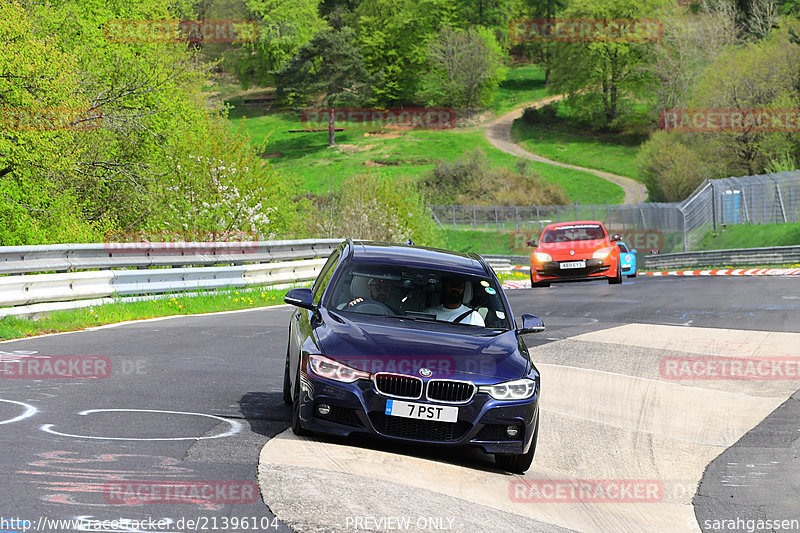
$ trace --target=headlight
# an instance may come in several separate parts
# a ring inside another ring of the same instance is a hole
[[[611,252],[611,248],[601,248],[603,249],[596,250],[593,254],[593,258],[596,259],[603,260],[607,258]]]
[[[351,383],[360,379],[369,379],[371,374],[356,369],[320,355],[309,355],[309,363],[313,372],[321,377],[347,383]]]
[[[541,252],[536,252],[535,251],[534,256],[537,261],[541,263],[547,262],[551,262],[552,258],[550,254],[545,253]]]
[[[487,393],[493,398],[497,400],[523,400],[532,397],[535,392],[535,387],[536,383],[533,379],[524,378],[518,380],[510,381],[493,385],[484,385],[479,387],[479,392]]]

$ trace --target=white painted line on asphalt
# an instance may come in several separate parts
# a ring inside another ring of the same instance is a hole
[[[243,427],[241,423],[210,414],[178,411],[143,409],[93,409],[80,412],[78,414],[83,416],[95,413],[108,412],[135,412],[184,415],[206,417],[218,420],[231,426],[226,432],[216,435],[209,436],[181,437],[142,438],[120,437],[106,437],[81,435],[58,432],[53,429],[54,424],[46,424],[39,427],[43,431],[60,436],[62,436],[85,439],[104,440],[127,441],[172,441],[195,440],[207,440],[227,437],[239,433]]]
[[[11,403],[23,407],[24,409],[23,413],[13,418],[4,421],[0,421],[0,425],[8,424],[17,422],[30,417],[34,415],[38,412],[37,408],[29,404],[23,402],[11,400],[4,399],[0,399],[0,402]]]

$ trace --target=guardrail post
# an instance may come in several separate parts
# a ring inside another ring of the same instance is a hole
[[[455,205],[453,205],[452,207],[452,211],[453,229],[455,230],[457,229],[456,222]]]

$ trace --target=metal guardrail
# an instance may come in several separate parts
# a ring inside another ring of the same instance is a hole
[[[14,274],[40,272],[59,272],[94,269],[135,268],[146,268],[162,266],[176,266],[260,263],[284,260],[311,259],[328,255],[342,241],[337,239],[306,239],[286,241],[227,242],[156,242],[65,244],[29,246],[14,246],[0,247],[0,274]]]
[[[645,269],[672,269],[682,267],[704,266],[751,265],[771,265],[800,263],[800,246],[784,246],[782,247],[773,247],[687,252],[671,254],[648,255],[644,256],[643,265]]]
[[[202,290],[300,282],[314,280],[331,251],[342,241],[335,239],[318,240],[273,241],[226,243],[165,243],[73,244],[15,247],[0,247],[0,273],[12,275],[0,276],[0,317],[8,315],[33,315],[58,309],[78,308],[105,303],[112,297],[116,298]],[[44,271],[71,271],[62,273],[30,274]],[[185,265],[226,265],[189,267]]]

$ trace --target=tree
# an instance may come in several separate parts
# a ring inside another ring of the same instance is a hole
[[[287,62],[277,75],[278,84],[277,91],[278,97],[290,103],[305,102],[312,98],[321,98],[329,113],[329,146],[335,146],[334,106],[356,101],[363,97],[368,78],[363,59],[357,47],[353,45],[354,32],[348,27],[344,27],[339,30],[327,29],[319,31],[311,41],[299,49],[297,55]]]
[[[502,80],[506,70],[502,61],[503,54],[493,34],[485,28],[474,28],[464,31],[445,27],[428,45],[428,59],[431,69],[424,79],[422,93],[428,105],[457,106],[473,108],[479,104],[485,103]]]
[[[296,54],[301,46],[307,43],[322,29],[326,27],[325,21],[319,16],[320,0],[246,0],[246,5],[254,19],[258,21],[259,32],[257,41],[242,48],[235,62],[241,80],[246,87],[251,80],[263,85],[272,82],[275,73]]]
[[[729,49],[706,68],[690,102],[691,107],[744,110],[777,109],[797,109],[800,104],[800,73],[796,67],[800,62],[800,46],[792,40],[791,31],[797,31],[798,22],[791,23],[787,20],[784,28],[772,32],[766,39],[750,43],[743,47]],[[713,132],[697,134],[705,144],[714,144],[725,161],[724,175],[751,175],[763,172],[772,160],[789,156],[796,157],[800,150],[800,135],[790,127],[785,127],[785,131],[761,132],[751,129],[735,132]]]
[[[557,14],[566,7],[566,0],[527,0],[530,16],[534,19],[541,19],[550,21],[554,19]],[[545,85],[549,84],[552,65],[552,56],[547,43],[542,43],[541,46],[543,60],[545,67]]]
[[[624,115],[631,110],[633,99],[645,92],[653,75],[646,67],[652,62],[652,43],[595,39],[587,42],[565,42],[552,45],[553,55],[551,82],[554,92],[568,92],[570,97],[567,103],[578,115],[597,127],[616,129],[622,125]],[[563,14],[565,18],[574,19],[600,20],[656,18],[657,11],[664,0],[575,0]]]

